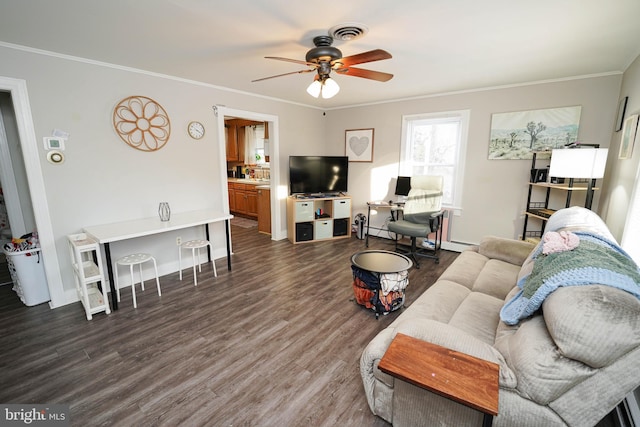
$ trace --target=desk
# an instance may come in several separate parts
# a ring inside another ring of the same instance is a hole
[[[394,212],[402,212],[404,207],[404,203],[392,203],[381,201],[377,201],[375,202],[367,202],[368,209],[367,218],[367,228],[365,240],[365,247],[368,247],[369,235],[369,231],[371,215],[371,209],[390,209],[392,218],[394,221],[398,218],[394,214]]]
[[[493,417],[498,414],[499,392],[499,368],[497,364],[462,353],[406,335],[398,333],[377,366],[381,371],[417,386],[431,391],[484,413],[483,427],[491,426]]]
[[[110,243],[125,240],[167,232],[206,224],[206,239],[209,240],[209,223],[225,221],[227,260],[228,270],[231,270],[230,220],[234,216],[220,211],[210,210],[200,210],[182,213],[172,214],[170,221],[160,221],[159,217],[155,217],[84,227],[84,232],[93,236],[104,247],[111,293],[113,311],[118,309],[118,304],[114,281],[110,248]],[[211,261],[211,252],[208,246],[208,257]]]

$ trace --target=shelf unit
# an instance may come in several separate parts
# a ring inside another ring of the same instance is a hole
[[[95,239],[83,233],[67,236],[78,296],[84,307],[87,319],[91,321],[93,314],[104,312],[110,315],[110,310],[108,299],[99,286],[101,284],[103,290],[105,284],[102,260],[99,244]]]
[[[575,184],[572,178],[568,179],[568,182],[561,182],[555,183],[543,181],[539,182],[533,182],[541,175],[535,172],[542,170],[536,164],[540,159],[536,158],[540,154],[550,154],[550,151],[535,152],[534,150],[531,167],[531,177],[528,186],[528,193],[522,235],[522,240],[530,240],[534,241],[539,240],[543,233],[548,219],[556,210],[550,207],[550,199],[553,191],[562,191],[566,192],[566,199],[564,208],[571,207],[571,200],[574,192],[582,192],[586,193],[589,189],[588,183],[581,183]],[[528,230],[530,227],[529,220],[533,218],[540,221],[540,225],[539,230]],[[540,194],[542,191],[544,195],[544,201],[531,201],[535,196]],[[591,209],[591,200],[587,197],[586,208]],[[591,191],[598,190],[598,187],[592,187]],[[544,174],[542,176],[546,179],[548,175]]]
[[[293,244],[334,239],[351,238],[351,231],[350,221],[351,215],[351,196],[325,196],[319,197],[289,196],[287,200],[287,220],[288,238]]]

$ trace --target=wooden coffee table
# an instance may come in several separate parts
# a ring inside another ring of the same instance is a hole
[[[405,335],[398,333],[385,353],[378,366],[381,371],[414,385],[428,390],[482,412],[484,415],[483,426],[491,426],[493,417],[498,414],[499,374],[499,365],[494,363]]]

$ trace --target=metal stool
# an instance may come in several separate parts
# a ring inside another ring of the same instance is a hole
[[[131,284],[134,308],[137,308],[137,304],[133,271],[134,265],[139,265],[141,287],[143,291],[145,290],[142,272],[142,264],[149,261],[152,261],[154,266],[157,285],[158,295],[161,296],[161,291],[156,261],[154,257],[146,253],[134,253],[136,254],[127,255],[118,259],[115,264],[115,281],[117,296],[117,301],[120,302],[120,288],[118,280],[118,271],[117,269],[118,265],[129,266],[131,277]]]
[[[200,249],[208,246],[211,247],[211,243],[206,240],[191,240],[181,244],[179,250],[179,262],[180,280],[182,280],[182,249],[189,249],[192,251],[193,263],[193,267],[194,285],[197,286],[196,265],[196,260],[199,268],[199,272],[201,272],[200,253]],[[214,277],[217,277],[217,273],[215,263],[213,259],[212,262],[214,274]],[[196,249],[197,251],[197,259],[196,256]]]

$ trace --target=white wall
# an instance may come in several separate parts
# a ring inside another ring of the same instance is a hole
[[[375,128],[373,163],[350,163],[349,191],[353,197],[353,213],[366,212],[366,201],[371,200],[390,200],[394,189],[388,183],[398,175],[402,115],[469,109],[471,112],[461,215],[453,218],[452,241],[476,244],[483,236],[491,234],[514,239],[522,234],[523,214],[525,208],[531,160],[488,160],[488,152],[491,117],[492,113],[498,113],[580,105],[582,108],[579,135],[580,142],[600,143],[603,148],[609,145],[616,113],[621,74],[595,77],[438,96],[330,111],[326,141],[338,150],[344,150],[344,129]],[[599,203],[596,195],[594,207]]]
[[[610,149],[603,189],[604,197],[601,204],[601,214],[616,239],[620,241],[622,237],[632,194],[640,167],[640,137],[638,137],[630,159],[618,159],[622,131],[612,133]],[[624,73],[619,99],[628,96],[628,101],[625,118],[635,114],[640,114],[640,55]]]
[[[218,154],[217,124],[212,107],[216,104],[278,116],[280,127],[280,185],[288,185],[288,153],[298,148],[302,140],[311,147],[324,147],[325,126],[319,110],[151,74],[94,63],[0,46],[0,76],[26,80],[36,136],[36,140],[60,265],[62,284],[49,284],[65,294],[65,303],[76,301],[73,279],[65,236],[79,231],[86,226],[157,215],[159,201],[168,201],[173,212],[179,212],[216,207],[227,194],[222,194],[219,169],[225,162]],[[133,95],[147,96],[158,102],[167,112],[171,121],[171,138],[166,146],[155,152],[143,152],[127,146],[114,131],[112,123],[113,108],[121,99]],[[157,257],[161,275],[177,270],[176,232],[112,245],[112,257],[144,249]],[[54,128],[71,133],[66,145],[64,164],[52,165],[46,159],[46,153],[42,145],[42,137],[50,136]],[[186,127],[190,120],[200,120],[206,128],[205,137],[197,142],[188,137]],[[224,244],[224,230],[221,224],[214,231],[213,240],[218,242],[213,255],[218,257],[226,255]],[[184,239],[203,235],[203,230],[181,230],[180,235]],[[280,229],[286,230],[285,203],[282,199]]]

